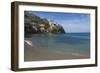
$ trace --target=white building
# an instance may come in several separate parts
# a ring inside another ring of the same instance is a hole
[[[44,24],[40,24],[40,29],[41,31],[45,31],[45,27],[44,29],[45,25]]]

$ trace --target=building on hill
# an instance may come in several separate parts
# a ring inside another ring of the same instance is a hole
[[[40,26],[40,31],[43,32],[45,31],[45,25],[43,24],[38,25]]]

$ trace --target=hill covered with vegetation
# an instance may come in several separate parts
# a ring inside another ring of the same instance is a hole
[[[42,33],[46,34],[44,33],[56,34],[65,33],[64,29],[63,28],[60,24],[58,24],[53,21],[49,21],[48,19],[44,18],[42,18],[28,11],[25,11],[24,14],[24,24],[25,30],[25,34],[35,34]]]

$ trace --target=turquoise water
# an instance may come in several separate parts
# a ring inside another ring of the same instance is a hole
[[[90,54],[90,33],[68,33],[64,34],[34,34],[30,36],[29,35],[26,39],[25,37],[25,40],[30,41],[31,41],[31,43],[34,47],[41,48],[41,49],[44,48],[56,51],[57,50],[66,51],[67,52],[78,53],[88,55]]]

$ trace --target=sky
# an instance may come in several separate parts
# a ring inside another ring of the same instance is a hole
[[[32,11],[32,14],[34,14],[41,17],[41,18],[45,18],[49,20],[52,20],[57,23],[63,26],[64,29],[66,33],[69,32],[67,33],[73,32],[71,33],[77,32],[81,33],[90,32],[90,14],[78,13],[70,13],[56,12],[42,12],[38,11],[40,12],[36,11]]]

